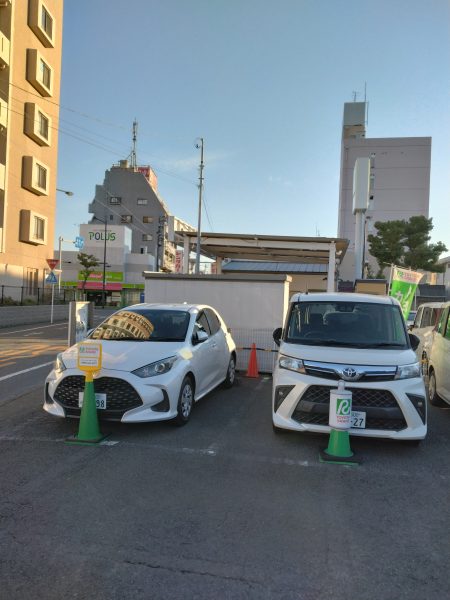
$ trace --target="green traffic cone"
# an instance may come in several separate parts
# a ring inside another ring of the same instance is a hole
[[[71,437],[67,440],[68,443],[83,444],[97,444],[106,437],[100,432],[95,397],[95,393],[93,380],[91,374],[87,374],[85,380],[85,384],[82,409],[80,417],[78,434]]]
[[[330,434],[329,443],[327,449],[320,452],[320,462],[325,462],[349,465],[357,465],[360,461],[354,458],[353,452],[350,447],[349,434],[347,430],[343,430],[331,429]]]

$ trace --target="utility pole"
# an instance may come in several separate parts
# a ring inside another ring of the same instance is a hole
[[[195,271],[197,275],[200,273],[200,251],[201,229],[201,218],[202,204],[203,182],[203,173],[204,163],[203,159],[204,155],[204,139],[199,137],[199,143],[196,144],[196,148],[200,148],[201,152],[201,157],[199,171],[199,186],[198,184],[199,192],[198,217],[197,239],[196,254],[196,266]]]
[[[105,227],[104,230],[104,244],[103,263],[103,267],[102,290],[102,301],[103,309],[105,308],[106,300],[106,257],[107,235],[107,217],[105,209],[104,222]]]

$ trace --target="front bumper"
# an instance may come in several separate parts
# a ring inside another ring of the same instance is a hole
[[[106,394],[106,410],[98,409],[97,413],[100,419],[111,420],[132,423],[167,420],[175,417],[177,413],[178,396],[183,375],[174,369],[163,375],[144,379],[136,376],[129,372],[103,369],[94,378],[94,388],[96,393]],[[48,376],[45,383],[45,395],[43,408],[50,414],[60,417],[79,418],[81,410],[78,406],[78,394],[84,390],[84,374],[77,369],[67,369],[62,372],[52,371]]]
[[[352,428],[348,431],[351,435],[402,440],[424,439],[427,433],[425,388],[422,378],[367,383],[346,383],[346,389],[353,391],[352,410],[366,412],[366,429]],[[273,423],[276,427],[298,431],[308,431],[320,433],[329,433],[328,417],[329,409],[329,389],[336,389],[338,382],[296,373],[276,367],[274,374],[274,384],[272,400]],[[275,411],[275,391],[278,386],[293,386],[281,403]]]

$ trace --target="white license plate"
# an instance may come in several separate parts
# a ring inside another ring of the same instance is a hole
[[[106,409],[107,405],[107,395],[104,393],[95,393],[95,395],[96,405],[97,409]],[[83,392],[79,392],[78,406],[81,408],[83,404],[84,394]]]
[[[358,411],[352,411],[351,416],[351,427],[354,428],[365,428],[366,426],[366,412]]]

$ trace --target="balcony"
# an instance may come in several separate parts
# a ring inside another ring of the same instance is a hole
[[[3,69],[9,66],[10,60],[10,42],[8,38],[0,31],[0,69]]]
[[[7,129],[8,111],[8,105],[4,100],[0,98],[0,127]]]

